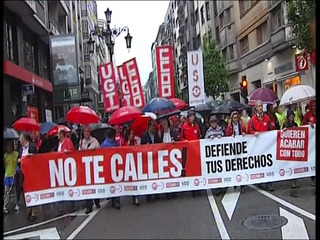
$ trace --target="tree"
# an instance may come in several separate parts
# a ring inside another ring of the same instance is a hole
[[[315,33],[312,32],[312,27],[311,23],[315,21],[315,17],[316,1],[314,0],[286,0],[287,10],[287,16],[288,22],[291,26],[292,42],[294,45],[300,48],[304,48],[308,50],[315,50]]]
[[[204,73],[204,82],[205,92],[207,96],[212,96],[215,100],[221,93],[229,92],[229,85],[227,82],[228,74],[223,57],[220,50],[216,46],[215,41],[209,41],[207,36],[204,36],[203,39],[202,52],[203,50]]]

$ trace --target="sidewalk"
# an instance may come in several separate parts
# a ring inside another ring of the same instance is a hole
[[[58,203],[55,203],[38,206],[38,216],[36,220],[32,222],[26,217],[28,212],[24,200],[21,202],[20,211],[14,211],[15,203],[15,197],[10,197],[10,204],[8,209],[9,213],[3,215],[4,227],[4,232],[10,231],[19,228],[49,220],[57,217],[63,215],[77,211],[82,209],[84,201]],[[62,212],[58,213],[58,204],[63,204],[61,208]]]

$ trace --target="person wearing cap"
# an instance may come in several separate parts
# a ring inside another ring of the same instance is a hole
[[[180,140],[183,141],[188,141],[197,140],[201,138],[201,130],[199,124],[196,123],[196,112],[194,109],[190,109],[188,112],[187,116],[187,120],[185,124],[182,125],[181,133],[180,136]]]
[[[176,115],[172,117],[171,116],[170,120],[172,127],[172,131],[174,131],[176,135],[180,136],[181,132],[181,129],[178,115]]]
[[[190,141],[197,140],[201,138],[201,130],[199,124],[196,123],[196,111],[193,109],[189,109],[187,115],[187,122],[182,125],[182,127],[180,137],[180,141]],[[194,197],[200,193],[199,189],[194,191],[192,191],[192,196]]]
[[[207,130],[205,135],[205,139],[212,139],[217,137],[219,138],[225,136],[223,129],[218,123],[219,122],[217,117],[214,114],[210,119],[209,121],[210,125],[209,129]]]
[[[268,115],[263,112],[263,105],[262,101],[258,100],[260,101],[256,101],[255,107],[256,109],[256,113],[250,120],[248,126],[248,132],[249,134],[253,134],[257,137],[259,136],[260,132],[266,132],[272,130],[271,120],[270,119]],[[266,183],[267,190],[272,191],[274,191],[274,189],[271,182],[267,182],[269,183]]]
[[[267,113],[266,113],[270,119],[271,129],[272,130],[280,130],[280,126],[279,121],[275,114],[276,110],[274,106],[275,105],[269,104],[268,103],[266,107],[267,109]]]
[[[290,108],[287,112],[287,120],[285,124],[283,126],[283,131],[286,131],[288,127],[289,128],[298,127],[298,124],[294,121],[295,117],[294,111],[291,109]],[[298,179],[294,179],[292,180],[291,181],[291,187],[294,188],[292,189],[299,188],[299,186],[297,180]]]

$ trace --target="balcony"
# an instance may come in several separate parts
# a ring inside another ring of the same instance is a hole
[[[235,61],[231,61],[226,64],[226,67],[228,71],[228,74],[232,74],[238,71],[239,63],[238,65],[238,60],[233,60]]]
[[[58,15],[59,16],[65,16],[69,14],[68,8],[65,2],[61,0],[59,1],[47,1],[49,11]]]
[[[288,47],[288,43],[287,43],[285,27],[283,27],[272,33],[271,34],[271,47],[274,52],[278,52],[282,50],[283,50]]]
[[[182,34],[184,35],[185,33],[185,24],[184,23],[180,25],[179,26],[179,35]]]
[[[178,16],[183,16],[184,14],[184,1],[181,1],[179,4],[177,14],[178,12]]]

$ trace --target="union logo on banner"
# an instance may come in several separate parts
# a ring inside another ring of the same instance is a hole
[[[297,54],[296,53],[295,58],[296,71],[303,71],[308,70],[308,62],[306,54]]]
[[[308,161],[309,137],[309,133],[308,128],[301,127],[297,128],[288,129],[284,131],[278,131],[277,142],[277,159],[279,160],[290,161]]]

